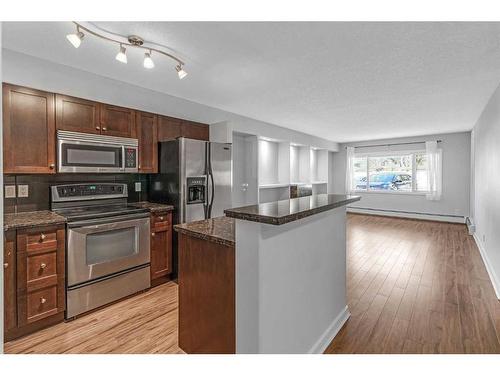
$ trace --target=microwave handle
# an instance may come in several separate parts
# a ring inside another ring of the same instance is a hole
[[[122,149],[122,158],[121,162],[122,161],[120,170],[124,172],[125,170],[125,146],[122,145],[121,147]]]

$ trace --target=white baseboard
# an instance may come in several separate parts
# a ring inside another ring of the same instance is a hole
[[[322,354],[327,348],[350,316],[350,314],[347,304],[339,315],[338,315],[319,339],[311,348],[308,352],[308,354]]]
[[[372,209],[351,207],[347,207],[347,212],[358,213],[370,215],[386,216],[407,218],[416,219],[435,221],[449,222],[454,223],[465,223],[466,218],[462,216],[456,216],[442,215],[411,212]]]
[[[496,274],[494,270],[483,246],[480,240],[477,236],[477,233],[474,233],[473,236],[482,258],[489,276],[490,280],[492,284],[496,295],[498,300],[500,300],[500,280]]]

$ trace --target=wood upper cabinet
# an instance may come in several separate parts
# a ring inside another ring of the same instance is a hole
[[[55,227],[40,227],[17,231],[17,321],[18,327],[22,327],[65,311],[65,227],[60,225]]]
[[[59,130],[97,134],[101,134],[99,120],[99,104],[95,102],[63,95],[56,94],[56,128]]]
[[[182,136],[181,129],[181,120],[179,119],[166,116],[158,116],[158,142],[172,140]]]
[[[172,226],[171,213],[165,213],[163,214],[153,214],[151,218],[151,263],[150,267],[151,273],[151,280],[168,275],[172,272]]]
[[[131,109],[105,104],[99,104],[99,110],[101,134],[105,135],[121,137],[136,138],[136,124],[135,111]]]
[[[199,123],[191,121],[183,120],[181,122],[181,136],[188,138],[209,141],[209,126],[206,124]]]
[[[54,94],[46,92],[8,84],[3,84],[3,130],[4,162],[4,173],[55,173],[55,160],[56,156],[55,147],[55,105]]]
[[[158,169],[158,144],[157,146],[158,138],[157,133],[158,117],[157,115],[143,112],[136,112],[136,122],[139,150],[139,173],[157,173]]]
[[[7,332],[17,327],[16,315],[17,317],[16,308],[16,238],[15,231],[6,231],[4,238],[4,276],[3,280],[4,296],[4,331]]]

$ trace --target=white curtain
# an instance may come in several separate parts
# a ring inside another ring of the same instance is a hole
[[[354,181],[354,147],[346,147],[346,173],[345,186],[346,194],[353,194],[355,190]]]
[[[427,188],[428,192],[425,197],[429,200],[440,200],[442,193],[442,150],[438,148],[438,144],[437,141],[425,141],[426,147],[427,167],[428,181]]]

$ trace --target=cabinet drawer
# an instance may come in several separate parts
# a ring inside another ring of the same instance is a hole
[[[57,295],[57,286],[56,285],[49,287],[32,292],[28,293],[26,302],[27,312],[27,322],[30,323],[37,320],[44,318],[48,316],[56,314],[58,312],[58,308],[57,304],[58,300]]]
[[[55,251],[57,248],[57,233],[53,228],[52,230],[46,231],[41,230],[28,232],[26,238],[26,251],[30,252],[47,251]]]
[[[170,213],[166,213],[164,214],[154,214],[152,217],[152,230],[155,231],[162,231],[167,230],[170,228],[171,222],[171,215]]]
[[[32,283],[37,281],[41,279],[45,279],[52,276],[54,277],[54,285],[57,281],[57,252],[50,252],[36,255],[28,256],[27,259],[27,277],[28,287]]]

